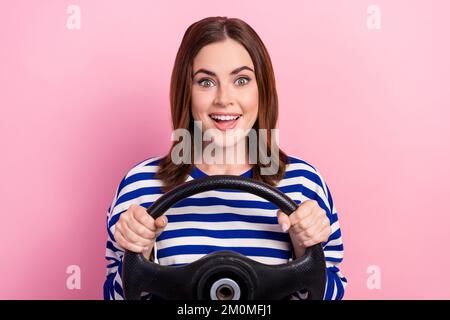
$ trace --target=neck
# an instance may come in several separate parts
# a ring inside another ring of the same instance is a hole
[[[235,145],[230,146],[221,148],[223,157],[223,161],[218,160],[212,163],[206,163],[205,161],[201,161],[201,163],[195,164],[199,169],[209,175],[240,175],[246,172],[251,169],[254,165],[249,164],[248,155],[248,150],[246,145],[245,148],[245,154],[244,158],[238,156],[238,152],[243,152]],[[207,143],[203,143],[203,152],[205,149],[211,142]],[[227,158],[227,154],[229,155],[233,155],[235,156]],[[215,149],[220,149],[217,145]]]
[[[201,164],[196,164],[197,167],[202,171],[209,175],[240,175],[246,172],[252,168],[253,166],[249,164],[207,164],[203,163]]]

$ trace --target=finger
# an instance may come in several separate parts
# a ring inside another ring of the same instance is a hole
[[[116,235],[116,239],[118,243],[122,248],[122,249],[131,251],[137,253],[141,253],[144,251],[144,247],[128,242],[124,237],[121,232],[118,232]]]
[[[143,249],[142,253],[147,260],[149,260],[154,261],[152,260],[151,259],[151,253],[153,249],[154,248],[149,248],[145,249],[144,247],[144,251]]]
[[[330,221],[327,216],[324,220],[323,218],[322,228],[321,232],[323,232],[327,235],[326,237],[326,241],[327,241],[332,232]]]
[[[302,232],[307,229],[312,227],[316,222],[317,224],[318,217],[312,214],[311,214],[302,219],[297,220],[296,223],[292,223],[292,230],[296,232]]]
[[[313,225],[312,225],[308,228],[312,228],[317,227],[316,230],[320,230],[318,232],[320,233],[324,231],[331,231],[330,221],[328,217],[326,216],[318,215],[316,220]]]
[[[165,228],[168,222],[168,218],[164,215],[159,217],[155,220],[155,224],[156,228],[162,229]]]
[[[152,233],[149,238],[145,238],[134,232],[127,224],[123,224],[122,227],[123,229],[122,236],[129,242],[137,245],[144,246],[142,247],[151,245],[155,236],[155,232],[150,232]]]
[[[304,242],[309,241],[314,239],[318,239],[321,234],[322,228],[322,227],[321,223],[318,223],[307,229],[299,233],[298,236],[299,239]]]
[[[139,207],[134,209],[133,214],[133,218],[138,221],[152,231],[155,231],[154,220],[149,214],[145,208],[140,206]]]
[[[144,225],[140,222],[133,218],[130,218],[128,222],[125,223],[129,228],[133,232],[146,239],[150,239],[154,237],[155,236],[155,232],[149,229]]]
[[[160,235],[164,230],[164,228],[158,228],[156,232],[155,231],[156,236],[155,234],[155,239],[159,239],[158,238]]]
[[[299,233],[301,229],[305,229],[309,228],[316,223],[321,219],[326,216],[326,212],[318,205],[317,201],[313,200],[305,200],[299,207],[291,218],[291,223],[296,226],[295,229]]]
[[[291,226],[291,222],[289,218],[289,216],[280,210],[278,210],[277,215],[278,223],[280,224],[283,231],[284,232],[286,232]]]
[[[301,204],[302,206],[307,207],[311,210],[313,210],[320,207],[317,201],[313,199],[306,199],[308,200],[304,200]]]
[[[293,216],[293,218],[304,219],[308,216],[313,213],[314,205],[314,200],[310,200],[308,199],[299,204],[298,208],[295,211],[295,216]]]
[[[304,245],[305,247],[309,247],[317,244],[320,243],[326,242],[328,239],[328,234],[326,230],[322,231],[314,237],[308,240],[304,241]]]

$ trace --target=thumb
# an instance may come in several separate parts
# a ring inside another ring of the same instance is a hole
[[[290,228],[291,224],[289,217],[285,213],[280,210],[278,210],[277,215],[278,219],[278,223],[281,225],[283,232],[285,232]]]
[[[163,229],[167,225],[168,221],[167,217],[165,215],[158,217],[155,221],[155,226],[159,229]]]

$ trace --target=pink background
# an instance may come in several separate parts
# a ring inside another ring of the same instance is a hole
[[[317,167],[329,185],[339,212],[345,249],[342,271],[349,281],[345,295],[346,299],[450,298],[449,258],[448,249],[450,213],[446,202],[449,196],[450,160],[450,62],[449,21],[450,6],[448,1],[288,1],[131,1],[3,1],[0,11],[0,72],[1,176],[0,195],[2,204],[0,242],[2,249],[0,268],[0,299],[103,299],[102,287],[105,276],[106,211],[120,180],[130,167],[147,158],[165,153],[170,143],[169,81],[175,55],[186,28],[192,23],[207,16],[222,15],[241,18],[249,23],[263,39],[273,60],[280,103],[280,144],[290,154],[299,156]],[[381,8],[381,30],[370,30],[366,27],[367,7],[375,3]],[[71,3],[81,7],[81,30],[66,29],[67,8]],[[68,290],[66,267],[77,264],[81,269],[81,290]],[[370,264],[381,268],[381,290],[369,290],[366,284]]]

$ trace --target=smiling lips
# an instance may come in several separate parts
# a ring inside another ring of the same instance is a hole
[[[217,128],[222,131],[226,131],[228,129],[233,129],[236,125],[239,119],[242,115],[241,114],[233,113],[213,113],[209,115],[210,117],[213,121],[216,127]]]

